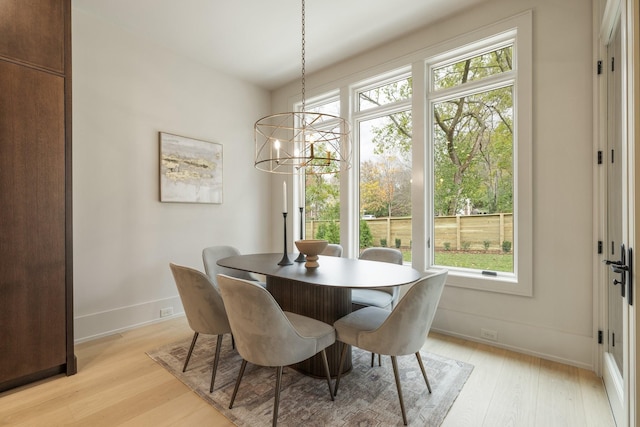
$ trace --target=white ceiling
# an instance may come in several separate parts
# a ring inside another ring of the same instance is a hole
[[[301,73],[301,0],[73,0],[73,7],[98,16],[180,54],[268,89],[274,89],[299,77]],[[306,71],[310,73],[377,46],[486,0],[306,0]]]

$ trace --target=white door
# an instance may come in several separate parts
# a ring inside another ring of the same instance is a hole
[[[602,66],[607,80],[607,144],[603,159],[607,169],[606,202],[606,236],[603,247],[607,271],[604,285],[606,298],[606,327],[604,333],[603,375],[605,385],[616,423],[620,427],[630,425],[630,354],[629,315],[633,294],[633,253],[629,244],[633,218],[629,213],[630,206],[628,198],[630,170],[633,166],[628,162],[627,147],[628,136],[625,130],[628,124],[625,107],[627,99],[624,68],[627,60],[623,56],[622,24],[619,14],[612,26],[611,36],[607,45],[607,54]]]

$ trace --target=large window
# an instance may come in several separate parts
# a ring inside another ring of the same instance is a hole
[[[358,145],[359,192],[359,250],[369,247],[392,247],[402,250],[405,262],[411,262],[412,220],[411,187],[412,153],[412,116],[411,112],[412,88],[410,73],[405,72],[358,88],[354,92],[354,98],[357,98],[357,110],[354,114],[354,120],[357,131],[354,136],[354,143]]]
[[[346,244],[346,256],[355,257],[367,246],[397,247],[403,252],[405,261],[420,269],[447,268],[449,285],[531,296],[532,261],[531,92],[531,13],[523,14],[386,64],[376,73],[367,73],[358,81],[341,80],[339,92],[307,104],[308,109],[350,117],[353,149],[352,169],[335,176],[305,176],[306,238],[324,238],[332,242]]]

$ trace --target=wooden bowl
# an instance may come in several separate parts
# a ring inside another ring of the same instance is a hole
[[[319,266],[318,259],[318,255],[328,246],[328,241],[326,240],[306,239],[308,240],[299,240],[294,242],[299,251],[306,256],[305,268],[316,268]]]

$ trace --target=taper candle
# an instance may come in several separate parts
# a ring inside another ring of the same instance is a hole
[[[282,212],[285,213],[287,213],[287,190],[286,181],[283,181],[283,208]]]

